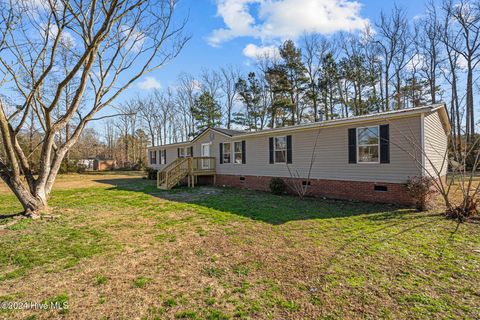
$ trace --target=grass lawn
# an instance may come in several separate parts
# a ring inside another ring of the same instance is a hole
[[[25,220],[0,231],[0,301],[63,302],[69,305],[68,310],[0,310],[0,319],[229,319],[239,318],[282,319],[307,319],[383,318],[392,319],[457,318],[480,319],[480,224],[460,224],[446,220],[436,211],[421,213],[391,206],[317,199],[300,200],[296,198],[244,190],[211,187],[181,188],[170,191],[156,190],[154,181],[146,181],[135,175],[113,174],[60,176],[50,202],[53,219]],[[13,220],[5,217],[20,210],[20,206],[4,186],[0,186],[0,225]]]

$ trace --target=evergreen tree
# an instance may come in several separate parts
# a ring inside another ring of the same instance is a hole
[[[303,100],[303,96],[308,87],[308,79],[306,76],[306,68],[302,60],[302,56],[301,49],[297,48],[292,40],[287,40],[280,46],[279,51],[281,57],[284,62],[279,66],[285,76],[285,81],[286,79],[284,90],[289,99],[287,107],[290,109],[291,115],[291,119],[290,124],[296,124],[301,122],[303,114],[303,107],[301,104]]]
[[[271,92],[271,104],[269,109],[270,113],[270,128],[285,126],[291,122],[287,118],[292,109],[291,101],[288,95],[290,88],[285,70],[282,65],[275,65],[267,69],[265,76],[269,88]]]
[[[320,101],[323,106],[323,111],[326,120],[333,118],[335,113],[334,108],[335,105],[339,99],[338,95],[339,95],[338,89],[339,85],[339,78],[338,67],[336,62],[332,53],[328,53],[323,60],[318,83],[320,92]]]
[[[412,107],[418,107],[426,104],[431,102],[430,97],[431,99],[430,85],[428,80],[422,79],[417,79],[417,77],[411,77],[406,80],[405,85],[401,88],[403,98],[407,100],[402,104]]]
[[[197,130],[201,131],[207,128],[221,125],[221,107],[218,103],[212,96],[209,92],[205,91],[196,99],[191,111],[196,123]]]
[[[343,58],[340,62],[340,66],[342,78],[352,84],[353,92],[352,91],[353,96],[347,102],[354,115],[361,115],[370,113],[374,107],[370,104],[371,86],[370,71],[366,64],[366,58],[361,54],[352,54],[351,56]]]
[[[239,78],[236,85],[236,89],[241,100],[247,109],[245,113],[240,112],[235,114],[234,121],[235,123],[240,124],[247,127],[251,130],[258,130],[260,117],[262,116],[262,112],[260,103],[261,101],[261,87],[259,82],[254,72],[248,73],[248,79]]]

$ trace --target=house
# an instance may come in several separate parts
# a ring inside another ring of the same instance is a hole
[[[81,159],[77,162],[77,166],[82,166],[85,170],[90,171],[103,171],[114,170],[116,167],[116,161],[112,159],[89,158],[84,159]]]
[[[182,180],[193,186],[198,182],[209,181],[217,185],[248,188],[268,191],[271,177],[281,177],[288,181],[308,185],[308,195],[330,198],[404,204],[411,204],[412,200],[406,192],[405,181],[412,176],[425,176],[444,177],[447,172],[446,156],[450,126],[445,104],[434,105],[318,122],[251,132],[213,128],[206,129],[191,141],[149,148],[147,152],[150,166],[158,171],[158,188],[169,189]]]

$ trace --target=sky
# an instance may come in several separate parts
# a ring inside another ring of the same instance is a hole
[[[230,65],[238,66],[244,71],[251,70],[254,58],[258,53],[271,50],[287,39],[298,40],[305,32],[321,34],[327,36],[343,31],[356,31],[367,23],[374,24],[378,19],[382,10],[388,13],[395,5],[395,1],[363,0],[354,1],[348,0],[180,0],[177,9],[178,17],[189,16],[185,32],[191,39],[178,57],[163,68],[143,77],[130,89],[124,97],[147,94],[154,89],[173,86],[179,74],[186,72],[197,75],[204,69],[218,69],[223,66]],[[423,12],[425,2],[416,0],[396,1],[399,6],[406,8],[411,19]]]

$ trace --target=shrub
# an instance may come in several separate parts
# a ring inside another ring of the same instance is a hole
[[[149,167],[145,169],[145,172],[147,176],[147,179],[152,180],[156,180],[157,178],[157,174],[158,170],[157,170]]]
[[[415,205],[418,211],[425,211],[429,209],[430,205],[430,198],[431,194],[435,193],[435,190],[432,188],[434,183],[433,178],[428,177],[413,176],[415,177],[409,177],[406,184],[408,195],[415,200]]]
[[[270,186],[269,184],[270,189],[273,194],[278,195],[285,193],[287,186],[284,180],[280,178],[276,177],[275,177],[270,180]]]

